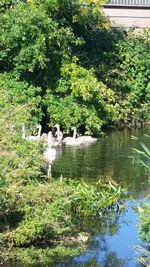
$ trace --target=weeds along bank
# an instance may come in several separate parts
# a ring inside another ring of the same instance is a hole
[[[22,264],[54,262],[54,258],[58,260],[79,253],[84,247],[84,243],[88,240],[89,234],[89,219],[92,231],[96,231],[96,227],[95,220],[99,223],[104,215],[110,215],[111,211],[118,212],[118,205],[124,193],[119,187],[115,187],[111,184],[103,184],[100,182],[94,186],[88,185],[67,179],[51,180],[47,177],[47,165],[43,157],[44,145],[40,142],[31,142],[21,137],[20,126],[21,122],[31,118],[30,110],[27,105],[19,104],[14,105],[9,101],[9,94],[1,90],[0,99],[0,157],[0,261],[2,265],[11,262],[19,262]]]
[[[66,181],[65,179],[60,181],[44,182],[31,181],[25,185],[16,186],[16,184],[11,184],[7,189],[4,187],[0,187],[3,192],[3,198],[7,203],[2,205],[1,212],[1,229],[0,242],[1,246],[0,253],[0,257],[3,264],[11,262],[19,262],[23,264],[39,263],[44,264],[63,260],[80,252],[84,249],[86,243],[90,235],[90,226],[93,227],[92,231],[97,230],[96,227],[100,227],[101,217],[107,214],[105,209],[109,208],[109,216],[116,208],[116,203],[120,198],[122,194],[118,192],[117,187],[115,190],[109,185],[101,185],[97,187],[93,187],[71,181]],[[97,226],[95,221],[97,221]]]
[[[43,126],[46,127],[59,123],[66,132],[72,125],[76,125],[82,134],[86,131],[91,134],[98,134],[104,126],[119,126],[139,127],[143,122],[147,122],[149,119],[150,88],[149,83],[149,64],[150,60],[149,45],[149,31],[141,32],[130,32],[127,34],[121,30],[115,31],[110,30],[108,22],[100,11],[103,3],[100,1],[85,1],[84,6],[80,0],[72,1],[56,1],[54,2],[45,0],[21,1],[3,0],[0,6],[0,10],[1,14],[0,19],[1,53],[0,51],[1,61],[0,87],[7,91],[10,101],[14,104],[19,104],[28,105],[31,111],[31,123],[42,122]],[[30,127],[29,121],[27,126]]]
[[[141,204],[141,206],[138,211],[139,212],[140,220],[140,227],[139,225],[140,234],[141,238],[149,244],[150,244],[150,205],[149,201],[150,195],[147,196],[148,203],[144,205],[145,204]],[[142,142],[141,144],[142,150],[138,150],[139,155],[142,156],[140,160],[140,164],[144,165],[146,172],[147,175],[150,182],[150,151],[149,147],[146,147]],[[150,136],[147,136],[149,139],[150,141]],[[150,261],[150,254],[149,256],[149,263]]]
[[[99,134],[103,126],[126,124],[133,126],[149,119],[149,114],[150,93],[148,80],[149,70],[149,32],[136,35],[131,33],[127,36],[122,31],[114,32],[109,30],[108,22],[99,11],[101,5],[100,1],[86,1],[84,6],[79,0],[73,1],[19,1],[3,0],[0,5],[0,22],[1,50],[0,55],[1,59],[0,90],[0,201],[0,218],[1,222],[0,245],[0,252],[1,262],[10,261],[28,263],[42,262],[55,255],[72,255],[79,251],[71,248],[71,244],[81,245],[86,234],[79,236],[80,232],[87,232],[86,222],[93,217],[94,222],[108,210],[116,209],[115,203],[119,200],[121,194],[120,189],[112,186],[99,184],[93,187],[64,180],[50,181],[46,178],[47,167],[43,157],[44,147],[42,143],[36,144],[21,138],[21,126],[24,122],[31,131],[33,126],[40,122],[46,127],[58,123],[67,131],[72,125],[76,125],[82,132],[87,131],[92,134]],[[81,219],[85,224],[81,225]]]
[[[141,239],[146,242],[144,247],[136,246],[135,247],[135,251],[137,255],[139,262],[141,262],[143,265],[148,267],[150,264],[150,253],[149,249],[150,245],[150,201],[150,193],[144,200],[138,208],[137,210],[139,217],[139,222],[138,226],[139,234]],[[137,159],[137,163],[138,163],[144,166],[146,173],[145,171],[145,175],[147,175],[148,180],[150,183],[150,150],[148,146],[147,146],[142,142],[138,140],[138,138],[133,137],[135,140],[139,142],[140,148],[138,149],[133,149],[135,153]],[[150,140],[150,136],[148,135],[145,136]]]

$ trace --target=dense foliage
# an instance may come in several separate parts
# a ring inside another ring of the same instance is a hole
[[[82,133],[99,134],[103,126],[110,125],[130,124],[134,125],[149,119],[150,88],[148,83],[149,71],[149,32],[127,35],[121,31],[114,32],[109,29],[108,22],[100,10],[104,1],[92,0],[61,0],[2,0],[0,4],[0,104],[0,251],[0,262],[12,260],[27,263],[47,262],[52,256],[71,255],[70,245],[82,243],[82,238],[78,236],[81,231],[87,231],[86,222],[94,223],[108,212],[117,210],[116,204],[121,195],[122,191],[111,184],[103,185],[100,181],[96,186],[92,186],[63,179],[56,181],[50,181],[47,177],[47,163],[42,155],[46,145],[41,142],[34,143],[22,138],[22,127],[24,123],[30,133],[39,122],[46,128],[58,122],[66,132],[72,125],[76,125]],[[79,251],[75,249],[73,253]]]
[[[146,205],[141,209],[139,213],[140,215],[141,221],[140,228],[140,232],[141,238],[149,243],[150,243],[150,205],[148,204]]]
[[[7,261],[18,261],[23,263],[40,263],[49,261],[53,261],[56,256],[60,258],[77,253],[83,246],[82,241],[85,237],[85,232],[88,230],[87,223],[90,217],[92,232],[96,227],[95,220],[99,220],[105,213],[107,216],[107,208],[109,208],[109,212],[116,210],[116,204],[122,195],[122,191],[119,187],[115,187],[110,183],[105,185],[100,182],[95,186],[86,185],[85,183],[62,179],[55,181],[48,179],[46,174],[47,166],[43,156],[44,144],[40,142],[31,142],[21,137],[21,132],[20,125],[23,121],[27,122],[31,119],[30,106],[24,104],[24,98],[19,101],[18,98],[12,98],[9,91],[6,93],[5,89],[1,89],[0,100],[1,113],[0,120],[0,126],[1,130],[0,135],[0,209],[0,257],[1,263]],[[75,244],[80,246],[73,247]],[[18,82],[18,90],[20,85]]]
[[[149,250],[150,240],[150,206],[149,201],[148,202],[147,204],[143,203],[142,202],[140,207],[138,207],[138,212],[140,219],[139,230],[140,236],[142,240],[146,241],[148,248],[144,248],[138,247],[135,248],[137,254],[140,262],[141,262],[146,266],[148,267],[150,263],[150,254]],[[150,181],[150,151],[148,147],[142,142],[138,142],[140,143],[140,149],[134,149],[134,150],[138,156],[138,162],[144,166],[149,179]],[[148,195],[145,200],[148,200],[149,200],[150,197],[150,195]],[[147,138],[150,138],[150,136],[147,136]],[[134,138],[135,139],[139,141],[138,139]]]
[[[150,205],[149,203],[144,205],[139,209],[139,213],[141,221],[140,226],[140,232],[141,238],[149,243],[150,243]],[[147,173],[150,180],[150,151],[148,147],[147,147],[142,143],[140,143],[142,147],[142,150],[138,150],[136,151],[140,156],[140,162],[145,168],[147,172]],[[148,200],[150,196],[147,196],[147,198]],[[149,135],[148,138],[150,138]]]
[[[1,85],[5,84],[5,90],[12,91],[11,95],[17,102],[20,97],[20,90],[22,90],[21,96],[22,101],[30,105],[33,121],[42,122],[44,127],[51,126],[56,123],[60,124],[64,130],[68,130],[73,124],[77,125],[81,132],[86,132],[96,134],[100,133],[102,126],[111,125],[121,125],[138,126],[139,123],[149,120],[149,106],[150,98],[149,75],[150,66],[149,49],[149,31],[140,33],[130,33],[127,35],[121,31],[114,32],[108,29],[108,23],[100,10],[104,1],[88,0],[83,2],[79,0],[57,1],[44,0],[40,1],[36,0],[29,1],[17,0],[3,0],[0,5],[0,10],[1,14],[0,21],[1,74],[0,79]],[[33,103],[30,98],[34,98]]]
[[[139,34],[130,32],[128,35],[126,42],[122,41],[118,42],[118,55],[121,63],[119,67],[119,72],[118,79],[114,81],[116,86],[115,90],[119,91],[120,97],[119,101],[120,103],[120,118],[124,117],[124,121],[129,124],[130,122],[137,127],[136,123],[149,119],[150,97],[150,84],[149,80],[150,74],[150,57],[149,50],[150,46],[149,37],[150,37],[149,32]]]

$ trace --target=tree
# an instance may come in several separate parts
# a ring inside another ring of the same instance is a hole
[[[120,99],[120,116],[123,117],[124,115],[125,122],[140,121],[144,120],[149,119],[150,99],[150,86],[149,82],[150,70],[150,55],[148,52],[150,48],[149,38],[150,34],[149,30],[144,32],[139,33],[133,32],[129,33],[125,40],[118,43],[118,62],[121,61],[117,68],[118,72],[117,78],[114,85],[115,90]]]
[[[35,126],[41,119],[42,117],[42,106],[41,89],[40,87],[36,87],[32,85],[30,85],[26,82],[22,82],[20,81],[11,74],[3,73],[5,74],[0,74],[0,91],[4,92],[4,93],[7,97],[8,101],[8,105],[12,105],[14,108],[20,105],[28,110],[28,114],[27,118],[23,116],[22,115],[22,119],[21,116],[19,122],[21,128],[21,124],[26,123],[27,123],[29,129],[32,129],[33,125]]]
[[[73,124],[85,130],[89,133],[99,134],[102,124],[114,119],[116,115],[113,103],[115,101],[115,97],[112,90],[107,88],[103,83],[98,81],[94,75],[94,70],[87,70],[77,64],[77,59],[74,58],[72,62],[62,65],[60,78],[55,89],[51,89],[47,90],[47,95],[46,99],[47,107],[48,112],[51,119],[51,123],[59,122],[65,129],[69,129]]]
[[[80,0],[72,1],[45,1],[29,1],[16,4],[7,12],[2,16],[1,21],[3,25],[1,29],[1,68],[2,72],[10,73],[19,80],[26,81],[30,84],[41,87],[41,96],[49,95],[49,91],[51,91],[52,103],[47,98],[45,103],[48,108],[48,112],[52,121],[59,118],[59,122],[66,128],[70,127],[72,123],[85,128],[89,131],[94,133],[98,131],[105,120],[101,115],[107,113],[102,100],[102,94],[98,88],[106,87],[101,83],[99,85],[94,76],[94,71],[87,70],[74,64],[70,65],[70,73],[66,81],[70,87],[64,89],[63,100],[61,99],[62,95],[60,85],[65,82],[65,68],[67,69],[75,53],[75,47],[79,47],[85,42],[84,38],[88,35],[89,30],[94,31],[104,25],[103,18],[99,11],[100,3],[97,1],[88,1],[83,4]],[[64,106],[68,105],[65,119],[60,117],[62,104]],[[78,93],[72,90],[73,78],[78,87]],[[93,85],[89,86],[88,84],[91,79]],[[68,97],[70,91],[74,92]],[[83,77],[80,78],[80,70]],[[88,94],[90,94],[90,98],[88,100]],[[11,81],[9,78],[7,84]],[[94,101],[94,95],[97,98]],[[15,89],[11,94],[15,93]],[[82,102],[79,105],[78,101]],[[54,110],[55,105],[55,114]]]
[[[1,70],[15,73],[20,79],[24,79],[42,87],[45,88],[47,83],[51,82],[56,79],[59,69],[59,65],[61,62],[61,58],[66,56],[68,49],[68,43],[78,43],[69,27],[61,27],[60,29],[58,23],[53,20],[49,17],[47,15],[43,9],[34,5],[22,3],[14,6],[14,8],[10,10],[8,14],[5,14],[2,18],[3,27],[1,29],[1,64],[2,62]]]

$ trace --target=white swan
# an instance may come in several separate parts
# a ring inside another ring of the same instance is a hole
[[[82,142],[82,144],[91,144],[97,142],[98,139],[91,136],[79,136],[78,139],[79,140],[83,141]]]
[[[63,144],[65,144],[67,146],[78,146],[82,145],[82,140],[81,140],[77,138],[76,139],[77,132],[76,128],[74,125],[71,129],[73,132],[73,137],[67,137],[63,139]]]
[[[41,138],[40,136],[41,141],[46,142],[47,142],[48,138],[48,135],[46,133],[42,133]]]
[[[60,142],[61,142],[63,138],[63,134],[61,130],[60,131],[60,126],[61,125],[57,124],[53,127],[56,127],[57,130],[55,134],[56,138],[57,141]]]
[[[55,133],[56,139],[58,142],[61,142],[63,138],[63,134],[62,131],[59,131],[58,133],[58,131]]]
[[[56,130],[55,135],[56,138],[53,137],[52,146],[54,147],[62,145],[63,134],[60,130],[60,126],[61,125],[57,124],[53,126],[58,130]]]
[[[35,136],[26,136],[25,133],[25,126],[23,123],[22,128],[22,138],[27,140],[30,141],[36,141],[40,139],[42,128],[42,126],[40,125],[37,126],[38,132],[39,133]]]
[[[52,148],[52,137],[53,139],[52,134],[52,132],[49,132],[48,135],[47,142],[48,146],[44,152],[43,154],[45,158],[48,163],[48,170],[47,175],[50,176],[51,176],[51,168],[52,162],[55,160],[56,156],[56,149],[54,148]]]

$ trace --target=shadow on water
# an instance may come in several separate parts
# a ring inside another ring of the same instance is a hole
[[[76,256],[67,263],[60,263],[54,266],[59,267],[86,267],[90,266],[91,267],[142,267],[141,263],[137,263],[135,255],[133,248],[134,245],[143,245],[142,241],[138,239],[138,235],[136,227],[135,228],[138,219],[137,215],[133,210],[133,202],[127,202],[127,207],[121,215],[115,220],[101,228],[101,231],[97,235],[92,237],[89,242],[86,251],[82,255]]]
[[[133,161],[130,157],[132,154],[132,148],[139,148],[139,143],[131,139],[131,134],[137,137],[141,140],[149,147],[148,139],[144,134],[150,135],[150,128],[146,129],[130,130],[126,129],[122,131],[116,131],[108,132],[106,136],[101,139],[95,144],[89,147],[77,148],[59,148],[59,158],[54,162],[53,169],[53,175],[58,178],[61,174],[64,177],[78,178],[80,177],[89,183],[95,183],[98,179],[107,180],[112,179],[128,187],[130,195],[134,198],[134,200],[126,202],[126,207],[124,211],[117,219],[114,223],[107,224],[107,227],[101,227],[101,231],[96,235],[92,237],[88,244],[86,251],[81,255],[75,257],[66,263],[61,263],[54,265],[57,267],[132,267],[139,267],[144,266],[139,263],[137,263],[135,253],[133,249],[133,245],[141,245],[142,241],[139,239],[137,229],[138,217],[133,208],[138,202],[150,193],[149,188],[148,178],[143,167]]]
[[[52,167],[52,173],[54,177],[61,177],[59,176],[74,178],[78,179],[82,177],[85,181],[91,183],[95,183],[98,179],[107,180],[112,179],[122,183],[123,185],[128,186],[131,193],[134,198],[143,198],[146,193],[148,189],[147,184],[147,175],[146,175],[143,167],[137,164],[135,165],[133,160],[128,156],[132,156],[132,148],[139,148],[138,143],[134,140],[131,139],[131,135],[135,135],[141,140],[145,142],[148,146],[148,138],[145,137],[144,134],[150,134],[150,129],[146,129],[130,130],[126,129],[123,131],[116,131],[108,132],[107,137],[100,138],[97,143],[87,147],[76,148],[60,147],[58,150],[58,156]]]
[[[146,138],[144,134],[150,135],[150,128],[145,129],[116,131],[115,130],[107,133],[106,137],[101,138],[97,143],[87,147],[77,148],[71,148],[61,147],[57,149],[57,157],[52,167],[52,175],[57,178],[61,176],[79,179],[80,177],[89,183],[95,183],[98,179],[107,180],[112,179],[129,188],[129,192],[134,200],[126,201],[126,207],[119,216],[115,214],[110,220],[105,221],[105,223],[101,222],[98,229],[97,234],[93,234],[87,246],[86,251],[82,254],[74,257],[65,262],[61,262],[56,264],[36,265],[31,267],[104,267],[142,267],[141,263],[137,263],[135,253],[133,249],[133,245],[142,245],[142,241],[139,239],[137,229],[138,217],[133,208],[142,199],[150,193],[148,178],[143,167],[139,164],[135,164],[130,157],[132,154],[132,148],[139,148],[139,144],[134,140],[131,139],[131,134],[137,137],[141,140],[149,147],[148,138]],[[15,265],[15,267],[22,267],[19,265]]]

